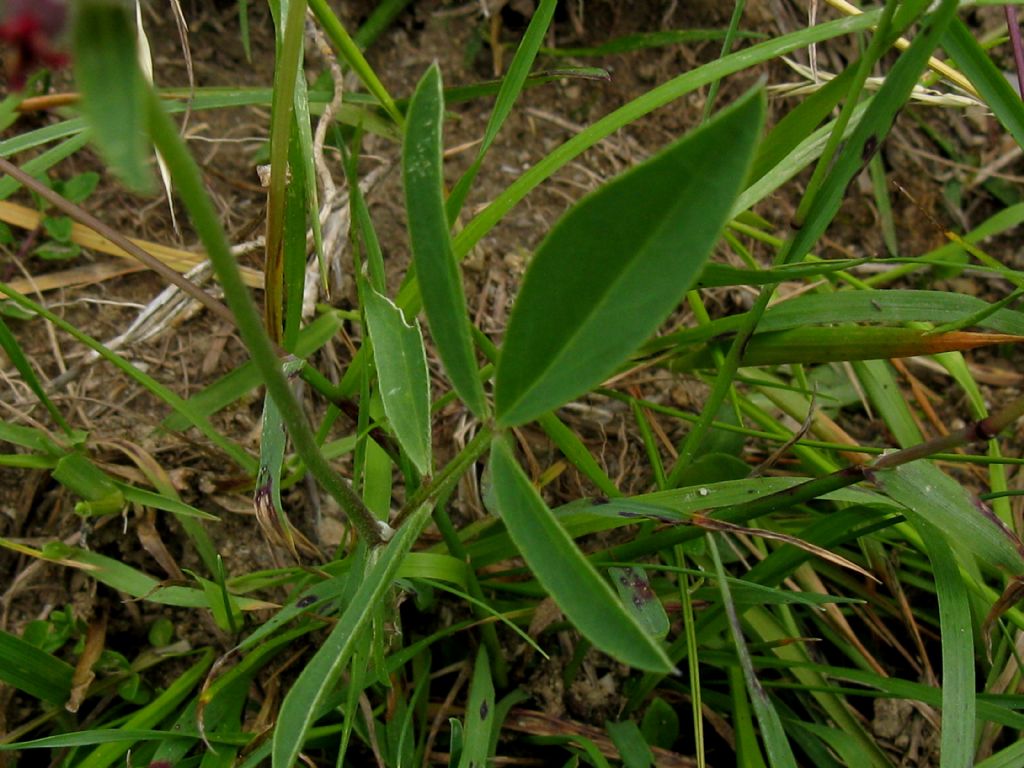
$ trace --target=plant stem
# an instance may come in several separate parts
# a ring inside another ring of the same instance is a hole
[[[428,483],[421,487],[405,504],[395,517],[392,526],[396,529],[414,512],[424,504],[435,503],[448,494],[462,475],[488,448],[493,433],[487,426],[483,426],[470,442],[466,444],[455,458],[445,466],[443,470]]]
[[[198,168],[155,94],[147,88],[146,107],[151,138],[166,160],[181,198],[188,209],[195,228],[204,244],[240,333],[265,384],[268,392],[278,407],[297,452],[312,475],[343,509],[365,542],[372,547],[383,544],[384,540],[377,520],[344,479],[337,474],[320,452],[313,432],[281,369],[281,363],[243,280],[215,211],[205,190]]]

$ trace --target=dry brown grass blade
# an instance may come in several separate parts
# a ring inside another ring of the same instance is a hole
[[[620,754],[604,729],[530,710],[513,709],[503,725],[503,730],[508,730],[542,736],[550,735],[555,736],[577,735],[589,739],[607,757],[620,760]],[[657,747],[651,747],[656,766],[660,768],[692,768],[697,765],[697,760]]]
[[[156,518],[155,511],[151,508],[144,509],[137,507],[138,514],[136,520],[136,534],[140,543],[145,550],[160,566],[170,579],[183,581],[187,578],[165,544],[156,526]]]
[[[734,533],[740,533],[793,545],[818,557],[841,567],[846,568],[874,581],[880,583],[878,579],[868,571],[851,561],[828,550],[798,538],[766,529],[754,528],[738,525],[700,515],[694,515],[691,520],[692,524],[707,530]]]
[[[33,293],[44,293],[52,290],[77,288],[106,281],[118,277],[142,271],[146,268],[141,265],[124,262],[99,262],[27,278],[19,278],[8,282],[9,287],[22,294]]]
[[[143,249],[165,265],[178,272],[184,273],[206,260],[206,256],[201,253],[195,253],[140,239],[128,238],[131,243]],[[138,263],[135,257],[111,241],[75,221],[72,225],[72,241],[85,248],[115,256]],[[37,228],[44,217],[39,211],[5,201],[0,201],[0,221],[23,229],[32,230]],[[249,287],[261,287],[263,281],[262,274],[257,270],[241,266],[243,279]]]
[[[95,618],[89,623],[84,646],[82,653],[78,660],[72,678],[72,685],[68,700],[65,705],[67,712],[76,713],[84,700],[90,686],[95,678],[95,673],[91,670],[104,651],[107,626],[107,617],[104,612],[99,618]]]

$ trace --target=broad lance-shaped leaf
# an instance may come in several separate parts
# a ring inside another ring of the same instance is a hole
[[[673,667],[664,650],[624,608],[616,594],[584,556],[541,498],[517,463],[503,437],[499,436],[492,442],[490,467],[494,500],[510,536],[538,581],[552,597],[568,618],[595,647],[616,659],[639,669],[663,673],[671,672]]]
[[[407,324],[400,309],[390,301],[368,287],[363,293],[364,307],[378,375],[381,395],[386,416],[399,442],[420,473],[429,474],[431,470],[431,445],[429,379],[423,341],[418,324]]]
[[[419,285],[431,332],[442,362],[456,392],[476,416],[484,416],[486,404],[475,358],[461,277],[453,254],[443,197],[442,128],[444,103],[440,70],[434,63],[422,78],[409,105],[402,159],[409,233]]]
[[[611,374],[661,323],[700,274],[746,176],[763,121],[765,97],[756,89],[704,125],[641,165],[609,183],[577,204],[555,227],[536,251],[511,315],[496,374],[496,409],[499,426],[523,424],[589,390]]]

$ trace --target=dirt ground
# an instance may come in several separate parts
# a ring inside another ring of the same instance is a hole
[[[276,564],[253,520],[243,477],[195,433],[157,431],[167,408],[109,366],[100,363],[85,366],[69,381],[57,401],[97,447],[111,470],[130,478],[139,472],[128,453],[136,445],[162,464],[185,501],[223,517],[211,530],[230,575]],[[990,192],[966,190],[959,162],[943,156],[927,131],[938,131],[975,163],[993,167],[1010,195],[1021,171],[1019,152],[985,115],[917,107],[902,117],[882,153],[890,176],[910,193],[892,195],[900,248],[912,255],[943,244],[943,226],[965,231],[1002,205]],[[697,125],[704,107],[704,91],[659,110],[597,145],[541,186],[480,243],[464,264],[470,301],[484,331],[499,339],[528,254],[573,201]],[[526,169],[576,131],[659,83],[717,57],[720,41],[673,45],[594,59],[579,57],[569,62],[605,67],[608,81],[568,79],[527,90],[489,155],[465,209],[471,214],[480,209]],[[465,85],[496,77],[533,11],[530,0],[454,2],[414,1],[368,52],[369,61],[393,95],[406,97],[431,61],[439,61],[447,85]],[[199,562],[172,522],[111,519],[87,527],[72,512],[73,501],[45,472],[4,469],[0,471],[0,536],[38,545],[55,537],[109,554],[163,579],[176,575],[142,538],[152,530],[178,568],[191,568]],[[249,242],[263,231],[265,203],[255,168],[265,155],[268,108],[192,113],[186,131],[233,243]],[[155,606],[126,602],[78,574],[0,550],[0,574],[7,576],[0,608],[0,627],[13,631],[67,604],[83,619],[108,614],[110,645],[127,650],[144,640]],[[196,85],[267,86],[272,81],[273,35],[269,14],[261,3],[250,4],[253,60],[244,58],[235,3],[194,1],[184,3]],[[192,395],[246,359],[238,334],[223,322],[201,312],[182,318],[170,331],[124,351],[128,357],[182,396]],[[593,45],[631,34],[667,29],[726,27],[731,5],[713,0],[620,3],[609,0],[574,0],[560,5],[552,42],[561,47]],[[79,286],[46,292],[46,303],[96,338],[111,339],[164,287],[155,275],[140,272]],[[647,491],[651,482],[644,451],[628,413],[614,403],[593,399],[564,412],[625,491]],[[388,169],[368,196],[394,290],[408,262],[397,143],[367,136],[362,170]],[[163,197],[136,198],[105,177],[86,207],[125,234],[192,250],[198,242],[179,208],[180,235],[176,233]],[[617,694],[597,671],[588,689],[561,690],[556,669],[522,676],[539,709],[596,723],[616,706]],[[886,250],[868,183],[858,185],[825,240],[825,255],[857,256],[883,254]],[[189,80],[174,21],[164,3],[149,3],[145,15],[158,85],[186,87]],[[471,161],[491,107],[485,100],[453,105],[446,127],[447,175],[453,183]],[[46,380],[80,364],[84,348],[38,323],[17,325],[19,339]],[[805,26],[808,9],[794,0],[762,0],[749,3],[742,28],[771,36]],[[681,408],[700,408],[703,384],[662,373],[647,373],[630,382],[645,397]],[[262,403],[253,397],[216,415],[217,427],[255,448]],[[5,375],[0,390],[2,417],[18,424],[43,418],[31,405],[25,389]],[[771,84],[799,79],[778,64],[765,72],[747,72],[725,82],[717,102],[723,105],[765,75]],[[0,255],[5,279],[67,268],[33,259],[14,248]],[[783,233],[799,194],[799,181],[757,209]],[[212,630],[187,613],[164,608],[181,638],[209,644]],[[569,470],[548,488],[553,502],[593,493],[587,482]],[[50,172],[59,179],[103,167],[87,149]],[[0,731],[25,717],[24,703],[8,691],[0,695]],[[449,408],[437,439],[440,461],[461,427],[462,414]],[[338,375],[351,355],[342,339],[317,360],[323,369]],[[724,290],[713,293],[712,308],[721,314],[745,305],[752,294]],[[374,2],[334,3],[351,30],[366,18]],[[538,466],[548,466],[558,456],[541,432],[527,434]],[[819,50],[821,68],[837,71],[848,58],[849,50]],[[4,137],[53,121],[45,112],[25,116]],[[309,488],[300,485],[285,500],[294,510],[310,508]],[[988,245],[996,258],[1019,258],[1006,237]],[[467,516],[483,514],[468,487],[458,508]],[[331,300],[340,307],[353,307],[351,279]],[[986,296],[987,287],[957,279],[947,287]],[[325,68],[320,55],[308,47],[309,71],[315,76]],[[86,251],[74,265],[110,262],[110,257]],[[339,186],[343,178],[337,156],[327,156]],[[980,11],[971,11],[980,29],[994,21]],[[260,251],[253,249],[242,262],[259,268]],[[944,386],[931,372],[919,371],[925,384]],[[685,432],[675,426],[666,437],[675,443]],[[772,102],[774,115],[790,108],[786,102]],[[318,533],[328,541],[334,530],[329,522]]]

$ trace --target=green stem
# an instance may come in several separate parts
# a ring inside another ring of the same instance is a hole
[[[833,126],[833,130],[819,159],[794,218],[794,227],[799,228],[832,166],[832,160],[841,143],[847,127],[857,105],[859,96],[873,67],[880,57],[889,47],[888,31],[896,6],[896,2],[888,2],[884,8],[877,29],[865,54],[860,58],[854,80],[849,90],[847,98]]]
[[[378,546],[385,541],[376,520],[344,479],[337,474],[320,452],[311,428],[281,369],[281,363],[243,280],[213,206],[205,190],[199,170],[158,98],[150,89],[146,91],[146,108],[151,138],[167,163],[180,196],[206,249],[242,338],[272,398],[277,405],[298,454],[314,477],[346,513],[368,545]]]
[[[366,87],[378,100],[400,129],[404,123],[404,118],[388,92],[366,60],[359,47],[352,39],[338,18],[325,0],[309,0],[309,8],[316,17],[328,37],[337,49],[340,56],[350,66]]]
[[[482,427],[470,442],[466,444],[455,458],[430,482],[421,487],[405,504],[395,517],[392,526],[396,529],[414,512],[425,504],[437,503],[437,501],[449,494],[462,475],[488,448],[493,433],[486,425]]]
[[[285,192],[288,181],[288,159],[297,73],[300,72],[304,35],[304,20],[306,5],[304,0],[291,0],[286,17],[278,20],[281,28],[281,36],[273,90],[270,144],[271,175],[267,198],[267,218],[264,286],[265,324],[274,343],[280,343],[282,336],[284,292],[283,288]]]

